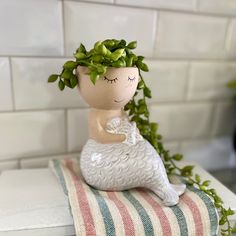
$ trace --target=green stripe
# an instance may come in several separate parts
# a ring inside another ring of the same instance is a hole
[[[173,211],[173,212],[175,215],[178,222],[179,227],[181,236],[188,236],[188,230],[186,220],[182,210],[176,205],[177,206],[173,206],[169,208]]]
[[[122,191],[123,195],[128,199],[135,208],[137,211],[140,217],[144,227],[145,235],[148,236],[154,236],[154,232],[152,223],[146,211],[137,199],[128,191]]]
[[[103,197],[103,196],[100,195],[99,191],[88,185],[93,193],[94,193],[96,199],[100,209],[101,213],[103,217],[104,225],[105,223],[106,236],[114,236],[116,235],[115,230],[115,228],[111,213],[110,212],[109,208],[106,203]]]
[[[199,190],[194,187],[190,186],[187,188],[189,189],[195,193],[202,199],[205,204],[207,208],[210,221],[211,227],[211,236],[215,236],[217,235],[218,221],[218,216],[216,212],[216,209],[213,203],[209,197],[202,191]]]
[[[54,169],[56,170],[57,176],[58,177],[62,187],[65,194],[68,195],[68,191],[66,185],[63,173],[61,169],[60,163],[61,162],[57,160],[53,160]]]

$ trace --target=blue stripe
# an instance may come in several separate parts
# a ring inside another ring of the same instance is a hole
[[[104,225],[105,223],[106,236],[114,236],[116,235],[115,230],[115,228],[111,213],[110,212],[109,208],[106,203],[103,196],[100,195],[99,191],[88,185],[93,193],[94,193],[96,199],[100,209],[101,213],[103,217]]]
[[[188,230],[186,220],[182,210],[176,205],[177,206],[173,206],[169,208],[173,211],[173,212],[175,215],[178,222],[179,227],[181,236],[188,236]]]
[[[152,223],[145,209],[144,208],[136,198],[128,191],[122,191],[123,195],[128,199],[135,208],[137,211],[140,217],[144,227],[145,235],[148,236],[154,236],[154,232]]]
[[[218,216],[216,212],[216,209],[213,203],[209,197],[202,191],[194,187],[190,186],[188,186],[188,190],[189,189],[198,195],[202,200],[205,204],[207,208],[210,221],[211,227],[211,236],[215,236],[217,235],[218,223]]]
[[[59,160],[53,160],[54,169],[55,169],[57,173],[57,177],[58,177],[62,187],[65,194],[68,195],[68,191],[66,185],[63,173],[61,169],[61,164]]]

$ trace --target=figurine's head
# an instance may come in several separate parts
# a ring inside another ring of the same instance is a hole
[[[110,110],[114,110],[123,108],[133,97],[137,88],[139,77],[138,69],[134,67],[110,68],[108,68],[106,74],[97,81],[95,85],[92,83],[88,74],[88,67],[78,66],[77,69],[77,73],[79,80],[79,88],[82,98],[88,103],[90,107],[98,109]]]

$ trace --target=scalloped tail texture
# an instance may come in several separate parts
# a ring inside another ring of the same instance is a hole
[[[167,206],[171,206],[176,205],[179,201],[179,196],[184,193],[186,187],[184,184],[176,185],[171,185],[169,182],[164,165],[160,157],[150,143],[142,138],[137,129],[130,129],[135,126],[127,120],[128,119],[120,121],[115,118],[108,124],[111,132],[112,128],[112,124],[114,124],[113,133],[125,133],[127,137],[133,137],[136,139],[127,142],[127,140],[123,143],[103,144],[97,143],[94,139],[89,139],[83,148],[81,155],[80,164],[82,175],[87,183],[97,189],[101,190],[120,191],[138,187],[144,187],[150,189],[163,200],[163,203]],[[129,133],[129,129],[136,133],[132,135]]]

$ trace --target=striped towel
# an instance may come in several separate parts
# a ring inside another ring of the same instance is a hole
[[[163,206],[161,201],[152,191],[142,188],[137,188],[130,190],[120,192],[104,191],[97,190],[85,183],[81,175],[78,160],[72,159],[66,159],[64,160],[54,160],[50,162],[50,167],[59,179],[64,191],[68,196],[75,227],[76,235],[81,236],[85,235],[90,236],[155,236],[163,235],[166,236],[213,236],[217,235],[218,229],[218,214],[210,198],[204,193],[190,186],[181,197],[178,205],[173,207],[167,207]]]

